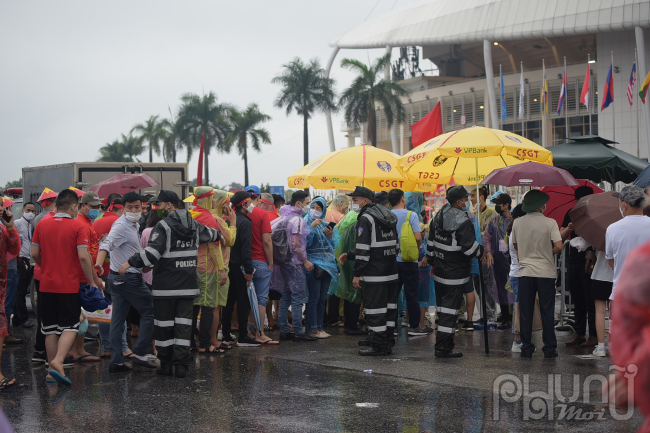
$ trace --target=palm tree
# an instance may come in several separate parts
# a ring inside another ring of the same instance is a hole
[[[159,143],[163,132],[161,122],[158,115],[152,116],[144,123],[137,124],[131,129],[131,133],[135,132],[141,134],[137,139],[141,145],[147,140],[149,153],[149,162],[153,162],[153,152],[155,151],[157,155],[160,155],[161,151]]]
[[[387,81],[383,79],[384,70],[390,63],[390,52],[384,56],[377,59],[372,65],[368,66],[356,59],[342,59],[341,67],[355,71],[359,73],[349,88],[344,91],[339,100],[339,107],[343,109],[345,121],[350,125],[357,127],[362,123],[368,122],[368,140],[373,146],[377,146],[376,137],[376,101],[382,104],[390,128],[394,120],[399,123],[406,121],[406,113],[400,98],[408,96],[410,92],[396,81]]]
[[[177,136],[176,129],[176,125],[173,119],[164,119],[160,122],[161,126],[161,133],[160,138],[162,141],[162,152],[165,162],[176,162],[176,156],[180,143]]]
[[[303,117],[304,138],[303,142],[304,148],[304,165],[309,164],[308,149],[308,121],[316,110],[324,111],[328,110],[336,111],[334,87],[334,80],[326,77],[325,71],[317,59],[312,59],[308,64],[304,64],[299,57],[284,66],[283,74],[272,79],[272,83],[282,84],[282,88],[275,102],[275,106],[279,108],[286,108],[287,115],[294,111]]]
[[[212,91],[206,95],[201,96],[191,93],[187,93],[181,96],[182,105],[179,110],[178,117],[175,127],[177,137],[186,148],[189,161],[195,148],[200,148],[201,138],[205,133],[204,156],[204,170],[205,184],[209,185],[209,171],[208,156],[213,147],[220,151],[224,151],[224,140],[230,131],[228,120],[228,115],[231,105],[223,103],[217,103],[217,97]]]
[[[138,159],[134,158],[142,152],[142,146],[138,141],[138,139],[130,134],[126,136],[122,133],[121,140],[115,140],[111,143],[108,143],[99,149],[101,157],[97,161],[104,162],[132,162]]]
[[[229,153],[232,148],[233,144],[235,144],[239,153],[244,161],[245,179],[245,185],[249,185],[248,162],[248,139],[250,138],[252,148],[258,152],[261,152],[260,142],[267,144],[271,143],[269,134],[267,130],[258,126],[262,123],[271,120],[271,117],[260,112],[257,104],[251,103],[244,111],[240,111],[235,108],[231,108],[230,113],[230,121],[232,129],[225,141],[225,151]]]

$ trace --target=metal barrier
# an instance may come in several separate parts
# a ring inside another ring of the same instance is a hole
[[[559,322],[554,329],[562,331],[573,331],[574,317],[571,308],[571,296],[569,290],[569,299],[570,301],[567,307],[566,300],[566,257],[568,253],[569,244],[569,240],[565,240],[561,253],[557,256],[560,272],[560,286],[561,306],[559,316]]]

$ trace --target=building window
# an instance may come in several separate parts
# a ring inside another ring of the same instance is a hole
[[[586,116],[579,116],[569,117],[569,138],[574,137],[588,135],[590,134],[589,117],[588,115]],[[566,122],[565,118],[555,118],[553,122],[552,145],[560,144],[566,142]],[[598,115],[592,115],[591,132],[594,136],[598,134]]]

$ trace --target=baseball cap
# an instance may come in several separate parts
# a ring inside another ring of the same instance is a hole
[[[160,190],[158,196],[152,197],[149,201],[150,203],[167,202],[175,204],[179,204],[180,200],[176,192],[168,190]]]
[[[93,191],[89,191],[89,192],[84,193],[82,197],[81,198],[81,203],[86,204],[88,204],[94,206],[98,206],[102,204],[102,202],[97,193]]]
[[[511,196],[505,193],[501,193],[496,196],[496,197],[492,198],[491,202],[495,204],[507,204],[512,205],[512,201]]]
[[[471,193],[466,190],[464,186],[460,185],[452,187],[448,189],[446,197],[449,203],[453,203],[456,201],[471,195]]]
[[[256,185],[250,185],[246,187],[245,188],[244,190],[250,194],[254,194],[258,196],[260,196],[260,188]]]
[[[629,185],[624,187],[620,192],[616,192],[612,193],[612,196],[618,198],[623,201],[633,206],[639,206],[642,201],[647,198],[647,197],[643,189],[635,185]]]
[[[381,191],[375,193],[375,201],[377,204],[384,205],[388,203],[388,199],[387,194],[386,192]]]
[[[356,196],[366,198],[372,201],[376,200],[375,199],[375,194],[369,189],[365,187],[360,186],[356,186],[352,193],[346,195],[352,197]]]

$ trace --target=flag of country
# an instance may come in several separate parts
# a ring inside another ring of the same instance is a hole
[[[650,71],[647,76],[645,78],[641,86],[641,91],[640,89],[639,96],[641,97],[642,103],[646,104],[645,103],[645,99],[648,91],[648,87],[650,86]]]

